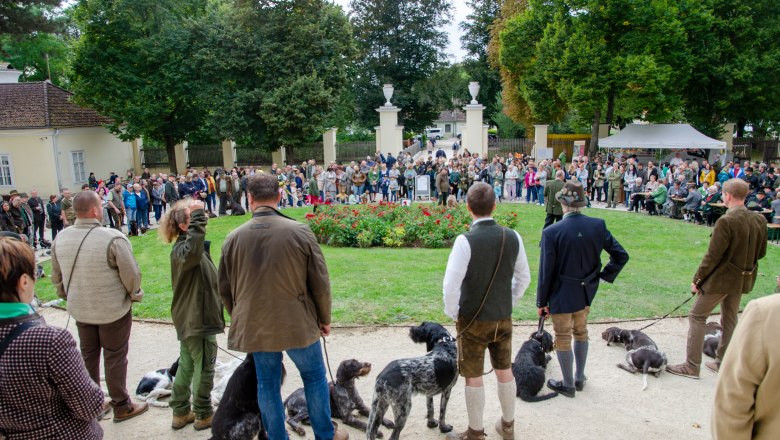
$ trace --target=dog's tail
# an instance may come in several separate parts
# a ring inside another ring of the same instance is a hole
[[[553,392],[548,394],[542,395],[530,395],[525,392],[518,392],[518,396],[522,400],[530,403],[539,402],[551,399],[558,396],[558,392]]]
[[[647,381],[649,366],[650,368],[650,362],[649,360],[645,360],[643,367],[643,386],[642,391],[645,391],[648,387],[648,381]]]

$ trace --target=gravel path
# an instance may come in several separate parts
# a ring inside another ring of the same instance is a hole
[[[716,375],[703,368],[701,380],[691,380],[663,373],[659,379],[649,377],[649,390],[642,392],[641,376],[628,374],[614,366],[624,360],[625,353],[622,347],[607,347],[599,335],[611,324],[589,325],[591,345],[588,363],[588,382],[585,390],[572,400],[561,396],[544,402],[531,404],[517,400],[516,415],[516,438],[578,439],[710,439],[709,422]],[[335,328],[327,344],[334,374],[339,362],[350,357],[373,364],[373,369],[368,377],[358,382],[358,388],[364,400],[370,405],[375,377],[390,360],[424,354],[425,346],[414,344],[408,337],[408,330],[403,327]],[[173,325],[134,322],[129,357],[128,387],[133,391],[144,372],[169,366],[178,355],[178,345]],[[108,420],[101,423],[107,439],[133,440],[141,439],[208,439],[209,432],[196,433],[190,426],[176,433],[170,429],[171,413],[168,408],[150,408],[148,413],[117,425]],[[667,319],[647,331],[666,353],[671,364],[681,362],[684,356],[687,319]],[[413,401],[412,413],[401,438],[444,439],[442,434],[425,426],[425,399],[417,395]],[[447,421],[460,431],[467,426],[462,378],[454,388],[447,414]],[[485,423],[491,433],[493,422],[501,414],[496,395],[495,379],[492,375],[486,379],[486,396]],[[285,397],[301,385],[300,377],[289,359],[285,359],[288,376],[282,390]],[[514,350],[518,349],[535,327],[533,322],[514,327]],[[63,311],[47,309],[42,312],[49,324],[64,327],[68,316]],[[548,368],[548,377],[560,378],[557,361],[553,360]],[[347,427],[352,439],[364,438],[364,434]],[[636,322],[616,325],[631,329],[638,328],[643,324]],[[219,351],[219,361],[226,362],[233,358]],[[222,348],[226,346],[225,335],[220,335],[217,340]],[[75,325],[71,319],[69,330],[75,334]],[[291,432],[290,439],[302,438]],[[310,430],[306,438],[314,438]]]

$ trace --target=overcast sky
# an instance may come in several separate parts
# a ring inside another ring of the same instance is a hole
[[[471,11],[465,0],[451,0],[453,6],[452,11],[452,21],[443,29],[449,37],[449,45],[447,51],[451,56],[451,61],[455,62],[460,61],[465,57],[465,53],[461,47],[460,37],[463,33],[459,28],[459,24],[466,19],[466,17]],[[350,0],[332,0],[337,4],[341,5],[348,14],[349,11],[349,4]]]

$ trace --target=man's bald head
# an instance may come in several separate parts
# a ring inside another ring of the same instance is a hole
[[[85,191],[77,194],[73,200],[73,207],[77,217],[80,218],[95,218],[95,211],[100,212],[102,218],[101,200],[97,193],[92,191]]]

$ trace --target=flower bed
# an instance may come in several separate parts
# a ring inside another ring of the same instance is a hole
[[[440,248],[449,246],[456,236],[468,230],[471,218],[465,206],[454,209],[438,206],[417,204],[413,206],[402,206],[392,203],[381,203],[377,205],[320,206],[317,213],[306,214],[306,218],[311,229],[320,243],[340,247],[360,247],[365,248],[377,246],[392,247],[413,247]],[[498,214],[494,217],[499,224],[514,229],[519,219],[515,212]]]

